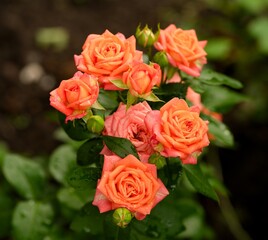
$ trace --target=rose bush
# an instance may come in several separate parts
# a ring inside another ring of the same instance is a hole
[[[73,56],[78,71],[71,79],[62,81],[59,87],[51,92],[50,104],[65,116],[59,115],[61,125],[69,137],[79,142],[67,141],[71,148],[77,150],[75,158],[70,148],[57,149],[50,161],[49,170],[55,179],[64,185],[57,193],[57,199],[65,205],[80,210],[70,225],[72,229],[82,232],[92,239],[104,239],[118,236],[118,229],[114,231],[109,223],[113,223],[122,228],[129,227],[122,237],[126,239],[149,239],[153,236],[159,239],[171,239],[181,237],[180,233],[193,231],[184,223],[193,218],[192,213],[198,214],[198,224],[201,228],[194,231],[200,234],[192,237],[196,239],[208,239],[201,230],[204,217],[200,215],[200,206],[195,203],[192,209],[193,195],[193,188],[199,193],[219,202],[218,193],[226,194],[220,183],[215,179],[201,154],[211,144],[222,147],[230,147],[234,144],[232,135],[228,128],[221,120],[221,112],[213,112],[223,109],[227,109],[240,98],[232,91],[225,88],[241,88],[241,83],[224,75],[202,68],[206,62],[205,41],[199,41],[194,30],[183,30],[172,24],[164,29],[159,28],[155,33],[147,26],[142,30],[138,27],[136,37],[143,50],[137,50],[135,36],[127,38],[121,33],[113,34],[107,30],[102,34],[89,34],[84,44],[81,54]],[[220,96],[208,94],[216,86]],[[201,102],[204,97],[206,104],[213,103],[210,107]],[[66,151],[66,156],[61,155]]]
[[[168,191],[160,179],[157,178],[156,166],[152,164],[142,163],[132,155],[129,155],[123,159],[117,156],[104,156],[104,163],[102,172],[102,176],[98,183],[95,196],[92,204],[98,206],[101,213],[104,212],[122,207],[128,208],[139,221],[145,218],[147,214],[150,214],[151,209],[160,201],[168,195]]]

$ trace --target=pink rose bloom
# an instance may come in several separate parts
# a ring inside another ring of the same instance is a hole
[[[196,156],[201,152],[203,148],[209,145],[208,134],[208,122],[203,120],[199,116],[199,108],[195,106],[189,108],[187,104],[183,99],[174,98],[168,102],[160,108],[160,111],[155,110],[148,114],[145,120],[146,124],[153,121],[156,123],[153,125],[149,124],[149,129],[152,125],[153,128],[149,130],[155,133],[156,137],[160,144],[161,144],[162,148],[158,146],[162,155],[166,157],[180,157],[181,161],[185,164],[195,164],[197,161]]]
[[[194,105],[199,107],[201,111],[201,112],[214,118],[219,121],[222,121],[223,117],[222,118],[222,114],[215,112],[212,111],[207,108],[202,104],[201,99],[201,95],[195,92],[192,88],[188,87],[187,91],[186,98],[187,99]],[[208,132],[208,137],[210,140],[214,140],[215,138],[215,136],[210,132]]]
[[[168,83],[180,83],[181,82],[181,78],[179,74],[177,72],[172,76],[173,77],[169,79],[165,82]]]
[[[124,35],[120,33],[113,34],[107,30],[101,35],[95,34],[90,34],[87,38],[83,46],[83,50],[81,55],[76,55],[74,56],[77,69],[85,73],[97,75],[99,78],[100,87],[109,90],[118,90],[118,88],[109,81],[122,78],[122,73],[128,69],[130,63],[134,61],[142,61],[142,52],[137,50],[136,49],[136,41],[134,35],[126,39]]]
[[[154,45],[157,50],[166,52],[169,61],[172,66],[178,67],[182,71],[192,76],[197,77],[199,76],[203,65],[207,62],[206,59],[206,53],[204,50],[205,44],[206,46],[207,41],[198,41],[195,30],[184,30],[177,28],[174,24],[170,24],[166,29],[160,31],[159,37]]]
[[[145,218],[147,214],[150,214],[151,209],[159,202],[166,197],[169,193],[165,186],[159,178],[157,178],[157,170],[155,164],[142,163],[137,158],[132,155],[129,155],[123,159],[115,155],[111,156],[104,156],[104,164],[102,172],[102,176],[98,183],[95,196],[92,204],[98,207],[100,212],[101,213],[123,207],[126,208],[133,213],[137,220],[141,220]]]
[[[94,104],[98,97],[99,91],[98,79],[94,76],[82,73],[78,71],[74,75],[73,77],[67,80],[62,80],[59,87],[54,90],[50,92],[50,105],[66,115],[66,121],[71,120],[78,119],[83,117],[87,114],[87,110]]]
[[[161,82],[161,70],[159,65],[155,63],[154,63],[150,65],[140,62],[134,62],[127,71],[123,73],[122,81],[128,86],[129,90],[132,95],[137,97],[140,96],[146,96],[150,95],[154,86],[159,86]]]
[[[154,151],[153,144],[154,146],[154,139],[152,138],[152,134],[148,129],[144,123],[144,120],[147,114],[152,111],[148,103],[145,101],[132,106],[126,111],[126,105],[121,103],[118,108],[117,111],[105,118],[105,128],[103,132],[104,135],[107,135],[129,139],[135,147],[138,153],[140,158],[142,162],[147,162],[149,157]],[[105,155],[111,155],[111,153],[106,146],[105,146],[101,153]],[[154,121],[148,124],[154,124]]]
[[[187,90],[186,99],[188,99],[193,105],[198,106],[203,113],[212,117],[216,119],[217,120],[222,121],[222,114],[215,112],[212,111],[207,108],[202,104],[201,99],[201,95],[195,92],[192,88],[188,87]]]

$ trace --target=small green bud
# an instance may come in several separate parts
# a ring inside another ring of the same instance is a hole
[[[159,64],[161,68],[168,66],[169,62],[166,54],[164,51],[160,51],[156,53],[153,58],[153,61]]]
[[[92,133],[96,133],[97,134],[101,133],[104,127],[104,121],[102,117],[97,115],[93,115],[95,116],[91,116],[87,121],[87,126],[88,130],[92,132]]]
[[[122,228],[128,227],[127,226],[131,221],[133,217],[133,214],[126,208],[118,208],[114,211],[113,216],[113,222],[118,226]]]
[[[139,44],[144,47],[149,47],[153,45],[157,38],[156,37],[152,30],[148,28],[147,24],[141,31],[140,26],[138,26],[136,30],[136,34],[135,34],[138,44]]]
[[[166,161],[165,157],[164,157],[158,153],[155,153],[151,155],[148,161],[149,163],[154,164],[156,165],[157,169],[161,169],[162,168],[166,165]]]

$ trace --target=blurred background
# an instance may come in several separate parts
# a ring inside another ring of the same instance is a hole
[[[240,92],[248,96],[248,100],[239,104],[224,116],[224,122],[229,126],[235,137],[236,145],[234,149],[217,149],[224,183],[230,191],[230,200],[227,204],[227,209],[233,211],[239,223],[228,217],[228,212],[220,214],[226,217],[224,221],[219,216],[219,206],[212,205],[204,200],[204,205],[208,210],[207,219],[216,230],[219,239],[262,239],[266,234],[268,209],[267,205],[268,161],[267,157],[268,137],[268,6],[268,0],[164,0],[132,0],[126,1],[110,0],[1,0],[0,5],[0,141],[8,146],[11,151],[25,154],[29,156],[50,154],[59,143],[52,135],[58,127],[53,118],[52,109],[49,105],[49,92],[57,86],[61,80],[70,78],[75,71],[73,55],[81,53],[81,48],[88,34],[93,33],[101,34],[107,29],[113,33],[122,32],[127,37],[134,34],[137,26],[147,24],[156,31],[158,22],[162,29],[172,23],[184,29],[194,28],[198,35],[199,40],[207,39],[208,64],[216,70],[241,81],[245,87]]]

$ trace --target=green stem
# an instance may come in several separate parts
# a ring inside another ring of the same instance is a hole
[[[118,240],[119,240],[119,228],[118,225],[115,233],[115,238],[113,239]]]

